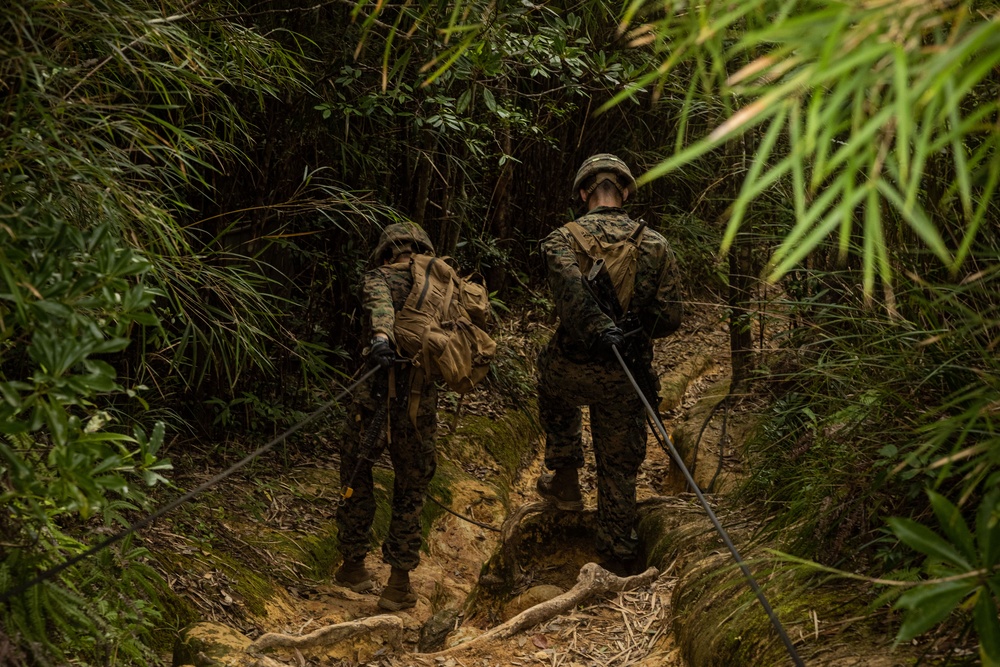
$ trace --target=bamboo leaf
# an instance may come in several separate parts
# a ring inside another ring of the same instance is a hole
[[[777,178],[781,172],[775,166],[767,170],[768,174],[774,176],[762,184],[759,180],[760,173],[764,170],[779,136],[784,127],[787,114],[787,105],[781,105],[776,117],[771,120],[767,131],[756,152],[751,167],[743,181],[739,195],[734,203],[732,215],[728,224],[731,229],[738,228],[747,207],[752,199]],[[728,250],[728,245],[723,241],[723,248]],[[731,237],[727,230],[726,238]]]
[[[881,178],[877,183],[878,191],[893,205],[906,221],[936,255],[946,264],[950,263],[952,259],[936,226],[929,220],[924,212],[920,207],[915,205],[908,210],[903,199],[893,186]]]
[[[837,207],[835,211],[821,219],[819,223],[806,234],[802,240],[792,245],[785,243],[779,248],[781,252],[781,259],[768,274],[768,281],[775,282],[791,270],[821,243],[840,223],[839,210],[849,211],[864,195],[864,190],[859,190],[855,196],[855,201],[846,201]],[[806,225],[797,225],[796,230],[809,230]],[[779,256],[776,251],[775,256]]]
[[[950,81],[945,84],[946,99],[945,104],[949,118],[951,146],[955,169],[955,176],[966,221],[972,220],[972,195],[965,149],[959,129],[960,124],[957,107],[960,101],[955,94],[953,85]]]
[[[806,206],[805,168],[803,162],[803,154],[804,142],[799,105],[792,105],[788,130],[791,149],[790,155],[792,168],[792,192],[796,219],[804,218]]]
[[[894,72],[894,93],[896,97],[896,111],[895,115],[896,129],[896,146],[895,157],[899,164],[899,178],[904,182],[909,178],[910,160],[910,137],[912,130],[912,116],[911,101],[908,88],[909,78],[905,51],[898,45],[893,51],[895,67]]]
[[[819,197],[815,199],[804,216],[796,220],[794,227],[786,235],[779,248],[775,251],[773,261],[780,261],[792,250],[798,248],[800,242],[812,228],[817,221],[823,218],[826,213],[843,191],[845,182],[854,177],[850,174],[844,174],[828,186]],[[814,246],[804,250],[806,254],[812,250]],[[842,203],[837,206],[842,207],[846,205]]]

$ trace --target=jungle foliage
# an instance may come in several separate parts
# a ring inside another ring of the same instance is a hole
[[[768,0],[612,4],[467,0],[452,2],[198,2],[13,0],[0,6],[0,333],[0,590],[82,550],[85,542],[148,502],[148,485],[163,484],[171,463],[185,453],[183,434],[261,433],[280,428],[328,393],[333,378],[356,367],[360,343],[355,287],[382,225],[404,217],[424,224],[439,250],[483,274],[499,300],[544,308],[534,244],[576,206],[568,187],[580,161],[594,152],[614,150],[645,177],[632,211],[673,240],[691,285],[727,293],[735,355],[747,380],[768,387],[774,398],[749,453],[752,472],[744,497],[767,502],[792,554],[900,583],[886,596],[906,612],[898,637],[905,641],[944,622],[942,632],[976,629],[984,664],[996,663],[1000,499],[995,422],[1000,376],[997,366],[997,80],[1000,33],[994,3],[920,0],[870,3]],[[25,661],[154,663],[149,630],[162,624],[157,576],[143,564],[143,548],[130,544],[0,609],[11,647]],[[754,314],[782,314],[767,324],[767,354],[751,354]],[[754,304],[763,271],[782,300]]]
[[[716,105],[724,117],[708,131],[675,144],[675,153],[643,176],[644,183],[699,162],[704,156],[742,143],[750,155],[726,214],[722,249],[754,246],[764,277],[782,281],[788,323],[778,324],[780,353],[757,371],[775,386],[775,403],[763,423],[747,497],[765,497],[779,509],[776,520],[797,552],[895,581],[884,597],[906,612],[896,641],[908,641],[941,623],[978,634],[982,664],[1000,664],[998,541],[1000,534],[998,447],[994,426],[997,395],[996,265],[1000,216],[995,195],[1000,165],[996,64],[1000,58],[1000,23],[995,2],[806,2],[782,0],[662,4],[634,0],[623,13],[622,27],[634,40],[656,49],[659,63],[636,86],[672,84],[679,74],[686,83],[685,106]]]

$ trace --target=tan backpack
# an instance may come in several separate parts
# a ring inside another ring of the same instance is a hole
[[[593,281],[602,270],[606,269],[620,306],[620,315],[627,313],[634,291],[641,239],[646,226],[645,221],[640,221],[635,230],[620,242],[604,243],[586,230],[574,220],[565,225],[575,242],[578,262],[584,278]]]
[[[415,370],[410,400],[410,418],[415,419],[422,384],[425,379],[441,379],[451,390],[461,393],[468,392],[485,377],[496,350],[496,343],[484,330],[489,312],[489,296],[485,285],[460,278],[445,258],[419,254],[412,256],[410,264],[413,278],[413,286],[402,309],[395,316],[394,332],[397,349],[412,360]]]

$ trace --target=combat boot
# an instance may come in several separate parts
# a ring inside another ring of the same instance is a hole
[[[370,590],[374,587],[374,583],[370,574],[365,567],[364,560],[353,561],[345,560],[335,574],[335,581],[347,587],[353,591],[359,593]]]
[[[398,568],[392,566],[389,580],[378,602],[378,608],[389,611],[398,611],[414,607],[418,598],[410,586],[409,579],[409,571]]]
[[[540,496],[554,505],[558,509],[564,511],[583,511],[584,505],[578,479],[578,468],[559,468],[552,473],[542,474],[536,484],[536,489]]]

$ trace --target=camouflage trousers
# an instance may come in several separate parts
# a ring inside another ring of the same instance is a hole
[[[420,395],[415,429],[408,416],[410,380],[409,368],[396,366],[396,398],[388,399],[372,385],[361,387],[348,414],[351,425],[341,447],[340,477],[342,486],[349,483],[354,492],[338,507],[337,518],[340,551],[345,560],[362,560],[371,548],[371,527],[375,516],[376,504],[372,471],[374,463],[387,447],[394,471],[391,517],[388,534],[382,545],[383,559],[393,567],[408,570],[416,568],[420,561],[421,531],[420,518],[426,493],[436,468],[437,389],[433,382],[425,382]],[[387,424],[368,452],[359,451],[370,438],[369,432],[379,404],[388,400]],[[386,384],[383,373],[375,375]]]
[[[584,467],[581,406],[589,406],[591,432],[596,463],[598,484],[597,517],[597,548],[604,556],[627,559],[637,556],[638,540],[634,528],[636,513],[636,476],[646,454],[646,428],[644,406],[617,361],[595,360],[575,361],[568,358],[553,341],[542,350],[538,360],[538,399],[540,420],[546,436],[545,465],[550,469]],[[647,364],[643,372],[652,373]]]

